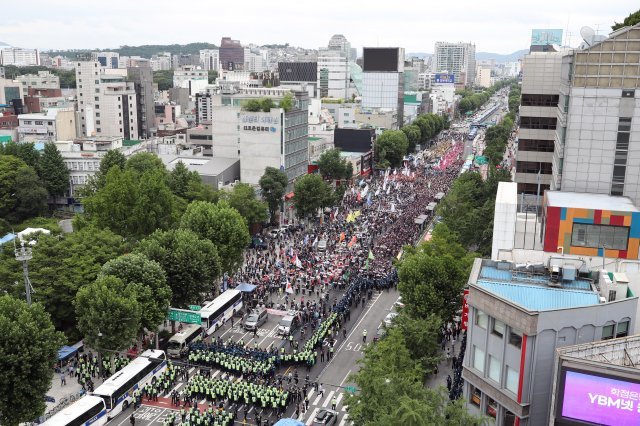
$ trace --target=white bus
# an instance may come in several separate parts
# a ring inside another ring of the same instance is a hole
[[[160,350],[147,350],[140,355],[94,390],[93,395],[103,399],[110,418],[127,409],[129,405],[133,402],[133,392],[142,387],[148,382],[159,375],[166,369],[167,363],[165,353]]]
[[[42,424],[42,426],[101,426],[106,424],[107,420],[107,412],[104,400],[99,397],[88,395],[83,397],[71,405],[57,413]]]
[[[205,304],[200,311],[202,325],[206,330],[208,336],[219,328],[237,312],[242,308],[242,294],[240,290],[230,289],[223,293],[214,300]]]
[[[202,333],[202,327],[196,324],[189,324],[169,339],[167,349],[167,355],[174,358],[178,358],[185,354],[190,343],[201,339]]]

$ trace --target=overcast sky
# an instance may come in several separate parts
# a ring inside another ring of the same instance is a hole
[[[476,50],[504,54],[528,47],[532,28],[563,28],[571,46],[580,43],[579,31],[582,26],[591,26],[601,34],[608,34],[611,25],[639,8],[638,0],[448,0],[286,0],[270,1],[244,0],[232,1],[198,0],[20,0],[1,9],[0,41],[15,46],[44,49],[97,48],[115,48],[121,45],[164,44],[199,42],[219,43],[222,36],[229,36],[246,44],[288,43],[307,48],[325,47],[332,34],[343,33],[354,47],[371,46],[401,46],[408,52],[433,52],[434,41],[475,41]]]

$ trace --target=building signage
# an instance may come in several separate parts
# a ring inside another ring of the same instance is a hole
[[[455,83],[455,78],[454,74],[435,74],[435,83],[451,83],[451,84]]]
[[[562,41],[563,29],[532,29],[531,44],[536,46],[541,45],[549,45],[553,44],[562,45]]]
[[[640,424],[640,383],[632,382],[611,377],[588,374],[567,369],[565,372],[562,396],[561,417],[589,422],[594,424],[628,426]]]
[[[242,124],[242,131],[265,132],[270,132],[274,133],[278,131],[278,126],[280,123],[280,119],[277,115],[276,117],[267,115],[249,114],[244,114],[240,116],[240,120]]]
[[[242,130],[247,131],[268,132],[276,133],[277,129],[276,127],[262,126],[253,126],[245,125]]]
[[[465,289],[463,293],[462,311],[461,320],[461,329],[463,330],[467,330],[468,326],[468,322],[469,310],[468,300],[469,290]]]
[[[45,134],[47,133],[47,129],[46,127],[38,126],[29,126],[21,125],[23,126],[19,126],[18,131],[19,133],[40,134]]]

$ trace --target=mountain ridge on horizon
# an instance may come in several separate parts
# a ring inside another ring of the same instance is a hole
[[[484,60],[495,59],[496,63],[512,62],[517,60],[524,56],[525,54],[529,53],[529,49],[523,49],[507,54],[503,54],[488,52],[476,52],[476,61],[480,60]],[[422,57],[428,57],[433,56],[433,53],[421,52],[410,52],[405,56],[409,57],[413,56]]]

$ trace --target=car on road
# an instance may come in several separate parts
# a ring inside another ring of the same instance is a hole
[[[266,243],[263,239],[258,237],[254,237],[251,242],[250,244],[250,248],[262,250],[266,250],[268,247]]]
[[[286,314],[280,321],[278,325],[278,333],[285,336],[293,332],[299,327],[299,323],[297,315],[293,314]]]
[[[327,409],[321,409],[316,415],[313,421],[313,425],[325,425],[327,426],[332,425],[336,425],[338,420],[338,414],[336,411]]]
[[[253,309],[247,316],[244,321],[243,325],[244,329],[250,331],[254,331],[266,322],[268,318],[268,314],[266,309],[263,308],[259,309]]]
[[[319,241],[317,246],[317,250],[322,252],[326,251],[327,245],[327,240],[325,239]]]
[[[398,315],[398,313],[394,312],[392,312],[388,314],[387,315],[383,321],[386,327],[391,327],[393,323],[393,321]]]
[[[398,311],[404,308],[405,306],[405,305],[402,301],[402,297],[399,297],[394,304],[394,308]]]

